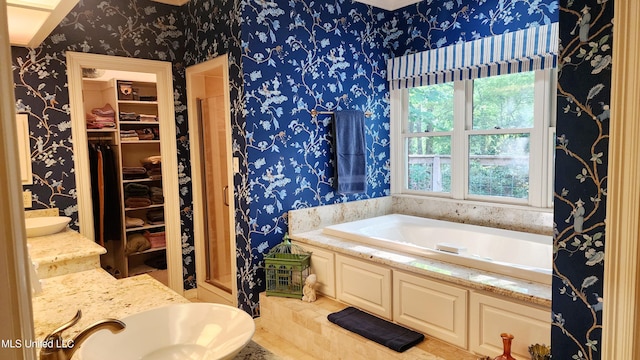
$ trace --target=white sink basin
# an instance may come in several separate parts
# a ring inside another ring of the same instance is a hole
[[[25,221],[27,237],[35,237],[49,235],[57,233],[65,229],[71,218],[64,216],[51,216],[47,217],[26,218]]]
[[[132,360],[187,359],[191,360],[202,359],[231,359],[246,346],[254,334],[255,326],[253,319],[244,311],[227,305],[207,303],[188,303],[171,305],[146,311],[120,319],[127,327],[116,335],[107,330],[101,330],[90,336],[81,346],[74,358],[81,360]]]

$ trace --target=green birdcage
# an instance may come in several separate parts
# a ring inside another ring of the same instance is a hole
[[[283,242],[271,249],[268,254],[264,256],[265,262],[266,292],[267,296],[275,296],[295,298],[302,298],[304,283],[310,271],[310,259],[311,253],[306,251],[301,247],[291,243],[287,234],[284,235]]]

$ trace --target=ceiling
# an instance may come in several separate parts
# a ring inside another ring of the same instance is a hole
[[[10,42],[14,46],[37,47],[55,28],[66,15],[75,7],[79,0],[7,0],[7,14]],[[355,1],[390,11],[398,9],[420,1],[422,0],[355,0]],[[158,2],[172,5],[181,6],[190,0],[152,0]]]
[[[78,2],[78,0],[7,0],[7,19],[9,31],[9,36],[11,45],[16,46],[37,47],[47,37]]]

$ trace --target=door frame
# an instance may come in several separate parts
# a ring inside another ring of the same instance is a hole
[[[94,239],[89,160],[85,115],[83,107],[82,80],[82,68],[91,68],[155,74],[157,86],[159,127],[161,135],[160,148],[162,154],[177,154],[176,126],[174,121],[168,121],[175,118],[172,65],[170,62],[66,51],[70,111],[75,167],[76,187],[78,195],[78,214],[81,234],[90,239]],[[182,262],[180,207],[177,156],[164,156],[162,162],[162,173],[165,202],[165,223],[168,287],[180,294],[184,293]]]
[[[196,278],[198,298],[205,301],[219,302],[237,306],[237,274],[235,228],[235,214],[233,176],[234,170],[232,148],[232,137],[230,99],[228,54],[224,54],[210,60],[186,68],[186,76],[188,123],[190,131],[190,156],[191,164],[197,164],[191,167],[193,198],[193,213],[196,272]],[[230,243],[230,256],[232,267],[232,293],[230,294],[206,282],[204,274],[206,270],[205,231],[205,221],[204,202],[201,196],[204,188],[202,180],[203,172],[198,164],[202,164],[201,154],[198,150],[202,148],[201,139],[201,130],[198,121],[198,98],[203,96],[205,92],[203,79],[208,76],[217,78],[223,89],[224,102],[226,106],[225,113],[225,146],[228,150],[226,159],[228,172],[227,181],[229,185],[229,215]]]

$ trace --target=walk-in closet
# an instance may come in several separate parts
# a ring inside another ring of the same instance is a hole
[[[163,178],[162,171],[161,134],[159,124],[157,87],[154,74],[110,71],[98,69],[83,69],[82,91],[91,179],[91,192],[95,241],[106,248],[108,253],[101,257],[101,266],[117,278],[147,273],[167,285],[167,268]]]

